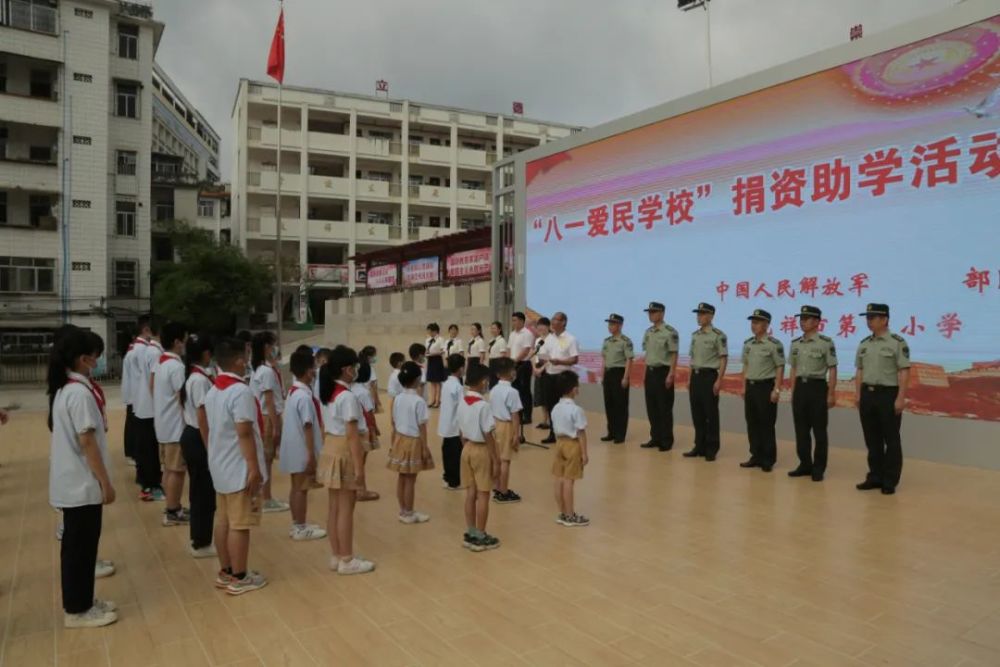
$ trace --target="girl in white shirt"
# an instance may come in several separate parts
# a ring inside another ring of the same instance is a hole
[[[364,419],[360,403],[350,388],[356,377],[357,354],[350,348],[341,346],[334,349],[327,364],[323,367],[320,382],[320,399],[325,407],[324,428],[329,437],[321,453],[317,467],[317,480],[327,488],[329,494],[328,531],[332,552],[330,568],[342,575],[367,573],[374,569],[374,563],[354,555],[353,548],[353,519],[357,491],[365,489],[364,452],[361,442],[359,423]]]
[[[430,387],[430,398],[428,407],[433,408],[440,407],[441,385],[447,378],[447,374],[444,362],[445,356],[445,346],[440,333],[440,329],[438,323],[432,323],[427,326],[428,337],[425,343],[426,349],[426,381]]]
[[[66,628],[100,627],[117,621],[114,603],[98,600],[94,596],[98,546],[101,534],[103,505],[115,502],[115,493],[108,472],[106,400],[102,389],[90,377],[104,351],[104,342],[97,334],[74,327],[64,327],[54,345],[48,370],[49,426],[52,432],[49,479],[49,499],[52,506],[62,511],[64,527],[60,550],[64,624]]]
[[[420,381],[421,369],[415,362],[407,362],[400,368],[399,381],[405,390],[394,399],[392,414],[394,436],[386,467],[398,473],[397,493],[400,510],[399,521],[405,524],[423,523],[431,518],[426,514],[414,511],[415,484],[418,472],[434,469],[434,462],[428,446],[427,432],[428,406],[422,397],[417,394],[416,387]]]
[[[508,346],[504,337],[502,324],[498,321],[494,321],[490,327],[491,339],[488,346],[488,354],[490,373],[490,385],[491,390],[498,382],[498,375],[496,369],[496,360],[505,357],[509,356]]]
[[[371,370],[369,379],[365,383],[369,391],[372,403],[374,404],[376,413],[381,412],[382,408],[379,395],[376,369],[377,359],[377,349],[373,346],[369,345],[362,348],[358,354],[360,365],[368,365]]]
[[[362,419],[359,423],[359,433],[364,451],[364,461],[366,465],[368,453],[380,447],[379,438],[380,434],[375,417],[376,408],[371,396],[370,385],[371,367],[363,363],[358,368],[355,380],[351,385],[350,389],[357,397],[362,409]],[[366,488],[358,490],[357,497],[358,502],[377,500],[380,498],[380,494],[370,490]]]
[[[192,334],[187,340],[185,352],[186,381],[180,395],[183,412],[184,427],[180,440],[180,446],[189,477],[190,517],[190,553],[195,558],[208,558],[217,556],[213,544],[214,517],[216,506],[215,490],[208,464],[207,446],[209,429],[205,400],[213,385],[214,374],[210,367],[215,344],[207,334]]]
[[[459,327],[455,324],[451,324],[448,328],[449,337],[444,344],[444,355],[445,365],[447,365],[447,359],[450,355],[455,354],[466,355],[466,350],[461,339],[458,337],[459,333]]]
[[[477,322],[472,324],[470,328],[470,340],[467,352],[467,358],[466,375],[473,368],[479,365],[485,365],[487,357],[487,349],[483,337],[481,324]]]
[[[263,513],[289,511],[289,505],[273,497],[271,493],[271,474],[273,462],[280,444],[282,428],[282,415],[284,411],[284,390],[282,377],[278,366],[279,350],[275,334],[270,331],[262,331],[254,335],[251,344],[251,363],[253,370],[250,386],[256,399],[260,403],[264,419],[264,431],[262,435],[264,446],[266,473],[266,479],[261,492]]]

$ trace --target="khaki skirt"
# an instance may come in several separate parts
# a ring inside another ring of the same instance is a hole
[[[404,435],[396,433],[389,452],[387,468],[393,471],[406,474],[415,474],[422,471],[434,469],[433,457],[429,455],[425,458],[422,444],[419,438]]]
[[[334,436],[330,435],[327,439],[317,463],[317,481],[324,487],[331,489],[357,490],[361,488],[355,483],[355,470],[346,436]]]

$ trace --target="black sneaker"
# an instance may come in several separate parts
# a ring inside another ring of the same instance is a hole
[[[492,495],[492,501],[496,503],[500,503],[504,502],[505,495],[501,491],[497,490],[493,490]]]
[[[772,465],[767,464],[763,464],[759,466],[761,467],[760,468],[763,472],[768,473],[772,471],[773,467]]]
[[[482,543],[481,539],[483,538],[466,533],[463,540],[463,547],[475,552],[480,552],[485,550],[486,548]]]
[[[521,496],[512,490],[508,490],[505,496],[505,502],[512,503],[521,502]]]
[[[704,457],[705,461],[709,462],[713,462],[717,459],[715,454],[705,454]]]
[[[895,487],[888,486],[884,486],[883,488],[882,486],[881,493],[884,495],[891,495],[895,494]]]
[[[793,478],[810,476],[812,474],[810,469],[801,467],[799,467],[787,473],[788,477],[792,477]]]
[[[705,456],[702,452],[696,449],[693,449],[683,453],[683,456],[689,458]]]
[[[600,438],[600,441],[605,442],[611,442],[614,438],[610,435],[605,435]]]
[[[641,444],[640,447],[649,449],[658,447],[657,443],[653,441],[648,441],[648,442]]]
[[[815,482],[819,482],[823,481],[824,477],[824,473],[820,472],[816,472],[814,471],[811,475],[811,479]]]
[[[484,534],[484,535],[478,538],[478,542],[484,549],[489,550],[498,548],[500,545],[500,540],[493,536],[488,534]]]
[[[883,485],[879,482],[875,481],[866,479],[865,481],[856,485],[856,489],[863,491],[881,489]]]
[[[739,464],[741,468],[751,468],[760,467],[760,465],[755,459],[751,458],[746,461]]]

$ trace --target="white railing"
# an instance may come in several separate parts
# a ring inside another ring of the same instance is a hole
[[[0,0],[0,24],[15,28],[53,35],[57,34],[58,20],[57,9],[27,0]]]

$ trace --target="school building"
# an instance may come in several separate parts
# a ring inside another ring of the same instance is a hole
[[[327,299],[338,298],[365,286],[363,276],[359,282],[352,259],[355,255],[491,225],[493,205],[492,171],[497,160],[569,135],[581,128],[562,124],[399,99],[285,85],[282,98],[281,217],[282,254],[288,263],[297,263],[309,285],[309,302],[314,316],[320,317]],[[232,194],[233,233],[249,256],[274,257],[276,245],[278,166],[278,89],[275,83],[241,79],[232,112],[234,130]],[[299,286],[297,277],[287,285],[290,293]]]

